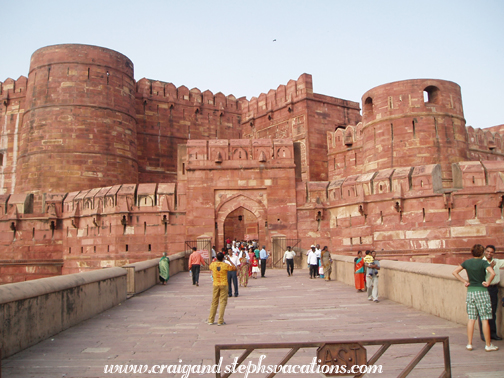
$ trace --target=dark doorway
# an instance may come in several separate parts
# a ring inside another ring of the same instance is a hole
[[[242,207],[240,207],[228,214],[224,222],[224,240],[230,239],[240,241],[257,240],[259,234],[257,217],[250,211]]]

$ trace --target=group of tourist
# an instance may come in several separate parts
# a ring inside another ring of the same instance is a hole
[[[467,328],[468,343],[466,349],[472,352],[473,348],[472,342],[476,319],[480,320],[479,321],[481,339],[485,341],[485,351],[490,352],[500,349],[491,343],[491,339],[498,340],[503,340],[497,335],[496,320],[496,314],[498,302],[498,287],[500,280],[500,268],[504,268],[504,260],[494,259],[495,249],[493,245],[484,246],[476,243],[471,250],[472,258],[465,261],[461,264],[453,271],[453,275],[467,287],[466,304],[466,309],[469,317]],[[462,270],[466,270],[468,279],[464,279],[460,274]]]
[[[225,248],[216,254],[215,247],[212,248],[212,261],[209,266],[212,275],[213,285],[213,292],[208,324],[212,325],[215,324],[215,316],[219,307],[219,313],[217,325],[224,325],[224,314],[227,303],[229,297],[239,297],[238,282],[240,287],[247,287],[250,277],[257,279],[257,273],[261,272],[261,277],[265,277],[267,261],[270,255],[266,250],[264,245],[259,251],[256,243],[238,242],[227,239]],[[189,268],[192,273],[193,285],[199,286],[199,278],[200,266],[206,263],[195,247],[193,250],[189,258]]]
[[[362,251],[357,251],[357,256],[354,260],[354,272],[355,286],[358,292],[367,292],[368,300],[377,303],[379,302],[378,297],[378,281],[380,266],[380,262],[376,258],[376,251],[366,250],[364,258],[362,255]]]
[[[471,249],[472,258],[463,262],[453,271],[453,275],[467,286],[467,293],[466,302],[469,319],[467,328],[468,338],[467,350],[474,350],[472,345],[475,322],[479,321],[481,339],[485,341],[485,351],[491,352],[500,349],[491,343],[491,339],[502,340],[497,334],[496,313],[498,302],[498,287],[500,280],[500,268],[504,268],[504,260],[494,259],[495,249],[493,245],[484,246],[477,244]],[[239,296],[238,281],[240,287],[247,287],[250,277],[257,278],[257,273],[261,272],[261,277],[265,277],[266,263],[270,255],[266,250],[264,245],[260,251],[256,244],[243,242],[229,241],[226,247],[216,254],[214,246],[212,250],[212,263],[208,266],[212,273],[213,287],[212,302],[208,321],[209,325],[215,324],[216,311],[219,307],[218,325],[224,325],[224,313],[227,303],[228,297]],[[376,251],[366,250],[364,257],[362,251],[358,251],[354,263],[355,286],[358,292],[367,292],[368,300],[378,302],[378,282],[380,263],[376,256]],[[306,252],[310,278],[322,277],[327,281],[331,280],[332,264],[331,255],[326,245],[322,250],[318,244],[313,246]],[[189,259],[189,268],[192,274],[193,285],[199,286],[199,275],[201,266],[206,264],[200,253],[194,247]],[[289,277],[293,275],[296,253],[289,245],[282,258],[287,267],[287,273]],[[169,277],[169,260],[164,252],[159,264],[161,282],[165,284]],[[468,279],[464,279],[460,274],[462,270],[466,270]]]
[[[324,278],[326,282],[331,280],[332,266],[332,259],[329,251],[327,246],[324,246],[321,250],[319,244],[315,245],[311,245],[311,249],[306,253],[310,279],[317,278],[317,277]]]

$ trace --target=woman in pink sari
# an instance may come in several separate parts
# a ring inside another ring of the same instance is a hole
[[[364,292],[365,290],[365,275],[364,260],[362,257],[362,251],[358,251],[357,256],[354,260],[354,270],[355,286],[358,292]]]
[[[254,254],[254,250],[251,246],[251,248],[249,248],[249,277],[253,276],[252,275],[252,264],[250,263],[255,255]]]

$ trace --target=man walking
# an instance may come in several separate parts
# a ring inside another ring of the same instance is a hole
[[[269,255],[265,249],[265,246],[262,246],[262,248],[259,253],[260,260],[261,266],[261,277],[263,278],[265,277],[266,265]]]
[[[291,249],[291,246],[287,246],[287,251],[285,251],[283,258],[283,262],[287,264],[287,271],[289,277],[293,274],[294,266],[294,257],[296,256],[296,252]]]
[[[318,265],[318,261],[315,249],[315,245],[311,245],[311,249],[308,253],[307,258],[307,262],[309,266],[310,270],[310,279],[315,278],[317,277]]]
[[[189,269],[191,270],[192,276],[193,285],[199,286],[199,281],[200,267],[201,265],[205,266],[205,262],[203,258],[199,252],[197,252],[197,248],[193,247],[192,249],[193,251],[189,257]]]
[[[490,298],[487,288],[492,281],[495,275],[494,271],[488,262],[482,260],[485,248],[481,245],[475,244],[471,251],[473,258],[465,261],[461,264],[453,271],[453,275],[467,287],[466,306],[469,319],[467,329],[468,342],[466,349],[472,352],[473,348],[472,343],[475,323],[478,316],[481,318],[483,331],[485,340],[485,351],[489,352],[498,350],[499,348],[491,344],[490,329],[488,319],[492,318]],[[467,272],[468,280],[463,279],[459,274],[464,268]],[[485,281],[486,271],[490,274]]]
[[[219,310],[218,325],[220,326],[226,324],[224,321],[224,314],[228,298],[228,292],[227,271],[236,271],[236,267],[231,263],[230,265],[224,262],[224,254],[220,251],[217,255],[217,261],[211,263],[209,268],[212,273],[213,283],[213,290],[211,307],[208,322],[209,325],[213,326],[218,306]],[[226,255],[226,262],[230,259]]]
[[[501,260],[493,258],[495,251],[495,246],[491,245],[487,245],[485,249],[483,260],[488,262],[495,272],[495,276],[487,288],[490,297],[492,313],[492,318],[488,320],[489,325],[490,329],[490,333],[491,339],[498,340],[502,340],[502,338],[497,335],[496,318],[496,314],[498,303],[498,293],[499,289],[498,286],[500,282],[500,269],[504,267],[504,260]],[[484,337],[481,319],[478,316],[478,320],[480,331],[480,335],[482,340],[484,340]],[[485,278],[487,281],[490,274],[487,271]]]
[[[236,269],[235,270],[231,270],[227,272],[228,286],[228,296],[231,297],[233,296],[233,292],[232,287],[234,284],[234,297],[238,297],[239,294],[238,289],[238,284],[237,273]],[[228,253],[229,259],[225,261],[227,264],[232,265],[236,268],[237,268],[239,264],[239,259],[235,252],[231,249],[228,249]]]

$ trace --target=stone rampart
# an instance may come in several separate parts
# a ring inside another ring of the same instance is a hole
[[[449,263],[459,263],[468,257],[470,246],[477,243],[503,245],[504,241],[502,230],[504,225],[503,199],[504,191],[504,162],[485,161],[481,162],[461,162],[453,165],[453,189],[444,190],[440,165],[433,165],[396,168],[349,176],[343,179],[313,183],[299,183],[297,190],[298,206],[298,231],[304,248],[315,242],[328,245],[340,253],[351,253],[358,250],[375,249],[394,259]]]

